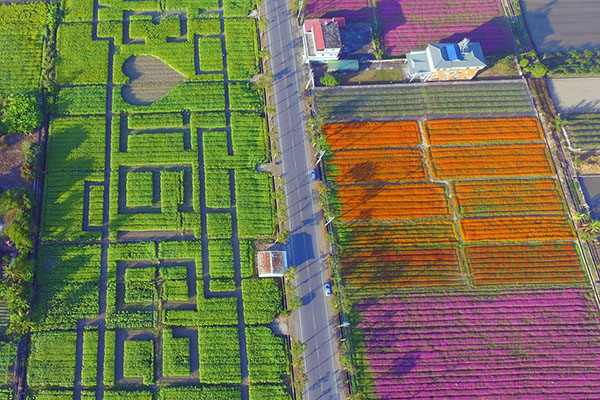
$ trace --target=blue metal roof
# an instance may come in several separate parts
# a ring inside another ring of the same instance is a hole
[[[447,61],[453,61],[461,59],[460,52],[456,44],[445,44],[444,47],[445,52],[447,57]]]

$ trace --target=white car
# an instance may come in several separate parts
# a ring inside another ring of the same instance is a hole
[[[324,284],[325,296],[331,296],[332,292],[332,289],[330,284],[328,283],[326,283]]]

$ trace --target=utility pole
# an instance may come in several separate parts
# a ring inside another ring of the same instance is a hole
[[[321,150],[319,153],[317,160],[315,164],[316,167],[319,164],[326,152],[325,150]]]

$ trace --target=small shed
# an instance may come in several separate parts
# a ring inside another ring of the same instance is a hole
[[[283,277],[288,266],[287,261],[287,256],[285,251],[257,251],[257,269],[259,277]]]

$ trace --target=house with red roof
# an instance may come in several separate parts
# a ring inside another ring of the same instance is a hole
[[[303,39],[305,58],[308,61],[324,61],[337,60],[342,52],[342,45],[340,33],[340,28],[344,28],[345,20],[342,16],[329,19],[309,19],[305,20],[303,30]]]

